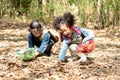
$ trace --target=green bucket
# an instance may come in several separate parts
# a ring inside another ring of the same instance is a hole
[[[17,52],[18,57],[19,59],[24,61],[28,61],[33,59],[35,55],[35,49],[33,48],[26,48],[24,49],[23,49]]]

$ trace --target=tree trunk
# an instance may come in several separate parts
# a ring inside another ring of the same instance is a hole
[[[38,3],[39,5],[38,0],[32,0],[30,10],[32,12],[36,12],[38,8]]]
[[[46,8],[47,0],[42,0],[42,12],[45,14],[47,14]]]
[[[94,28],[97,29],[100,27],[100,19],[101,13],[100,15],[101,5],[101,0],[98,0],[97,3],[97,17],[96,22]]]

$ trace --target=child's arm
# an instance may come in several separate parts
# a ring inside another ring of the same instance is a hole
[[[43,38],[42,41],[42,42],[39,48],[38,49],[39,54],[40,53],[44,53],[48,46],[50,38],[50,34],[48,33],[46,33]]]
[[[67,40],[63,40],[62,46],[59,54],[59,59],[60,61],[64,61],[65,59],[65,57],[68,46],[69,41]]]
[[[28,46],[29,48],[33,48],[34,46],[32,40],[32,36],[31,32],[28,36]]]

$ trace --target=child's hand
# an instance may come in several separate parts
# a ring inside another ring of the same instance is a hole
[[[35,51],[35,54],[36,56],[40,54],[39,53],[36,49]]]
[[[37,48],[36,50],[35,48],[35,54],[34,58],[41,54],[43,53],[38,52]]]

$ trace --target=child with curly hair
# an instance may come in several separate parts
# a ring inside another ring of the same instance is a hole
[[[76,52],[80,54],[80,62],[86,62],[87,60],[87,54],[92,51],[93,51],[95,47],[94,38],[94,32],[88,29],[82,28],[79,26],[75,25],[75,22],[74,15],[69,12],[68,13],[64,13],[64,15],[62,16],[60,16],[56,18],[55,19],[53,23],[54,28],[60,32],[61,42],[62,40],[62,45],[59,55],[59,62],[63,62],[65,59],[66,52],[68,48],[69,48],[71,52]]]

